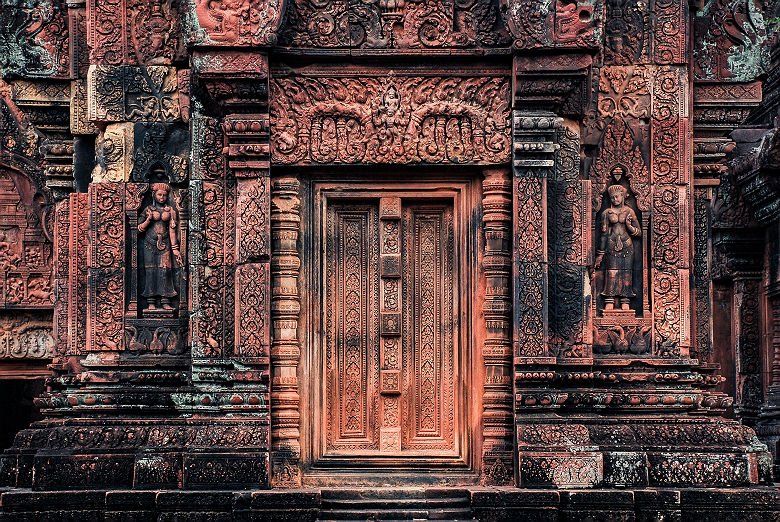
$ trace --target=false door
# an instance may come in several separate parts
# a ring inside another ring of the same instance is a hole
[[[462,457],[464,446],[462,396],[459,368],[460,342],[458,255],[462,247],[456,241],[459,225],[454,197],[423,197],[412,192],[384,197],[327,198],[322,211],[322,268],[323,276],[322,329],[324,422],[319,425],[322,459],[348,459],[352,462],[377,460],[397,464]]]

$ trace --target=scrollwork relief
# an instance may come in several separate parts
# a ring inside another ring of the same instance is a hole
[[[281,45],[294,47],[351,48],[396,48],[413,49],[491,47],[507,46],[510,42],[508,31],[495,1],[491,0],[434,0],[426,3],[415,0],[385,0],[357,3],[351,3],[329,0],[323,2],[308,0],[290,0],[286,23],[281,35]]]
[[[276,78],[271,85],[272,160],[282,164],[299,163],[469,163],[490,164],[507,162],[510,154],[509,84],[505,79],[497,77],[406,77],[392,75],[386,78],[364,77],[357,79],[299,76]]]

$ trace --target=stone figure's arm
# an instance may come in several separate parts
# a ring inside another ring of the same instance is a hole
[[[606,249],[608,236],[607,237],[608,223],[608,214],[607,216],[608,209],[602,212],[601,219],[601,230],[600,245],[597,251],[597,256],[594,265],[596,269],[600,268]]]
[[[626,220],[627,229],[630,235],[636,237],[641,236],[641,228],[639,225],[638,220],[634,211],[630,207]]]

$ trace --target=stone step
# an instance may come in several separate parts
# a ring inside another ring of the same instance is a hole
[[[322,499],[392,499],[415,498],[425,498],[426,488],[416,487],[414,488],[354,488],[332,489],[322,489]]]
[[[360,519],[348,519],[351,520],[363,520],[367,522],[372,522],[375,520],[380,520],[383,522],[406,522],[420,520],[421,522],[427,520],[435,520],[431,518],[415,519],[416,518],[408,519],[410,518],[388,519],[358,518]],[[475,519],[470,514],[460,518],[448,518],[434,519],[438,522],[471,522]],[[335,522],[339,520],[344,520],[346,519],[332,518],[318,518],[316,522]]]
[[[357,510],[341,509],[328,509],[321,512],[319,520],[356,520],[373,521],[380,520],[384,521],[393,520],[428,520],[428,510],[373,510],[361,509]]]
[[[380,520],[383,522],[405,522],[420,520],[421,522],[425,520],[434,520],[430,518],[426,519],[416,519],[414,518],[410,519],[406,518],[392,519],[384,519],[361,518],[357,519],[349,519],[352,520],[363,520],[367,522],[372,522],[375,520]],[[470,516],[463,518],[451,518],[435,519],[439,522],[471,522],[475,519]],[[336,522],[340,520],[344,520],[346,519],[332,518],[318,518],[316,522]]]
[[[330,499],[323,496],[322,503],[322,509],[350,509],[354,510],[359,509],[411,509],[416,508],[427,509],[434,509],[462,507],[468,507],[470,504],[470,500],[464,497],[450,498],[408,498],[383,499],[367,499],[363,498],[355,499]]]

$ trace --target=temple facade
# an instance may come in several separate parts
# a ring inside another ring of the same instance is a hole
[[[13,441],[0,457],[0,513],[9,520],[93,517],[100,520],[373,518],[680,520],[778,520],[780,495],[775,486],[780,436],[780,181],[780,5],[756,0],[170,0],[8,0],[0,9],[0,384],[8,382],[7,407],[35,394],[40,417],[29,406]]]

